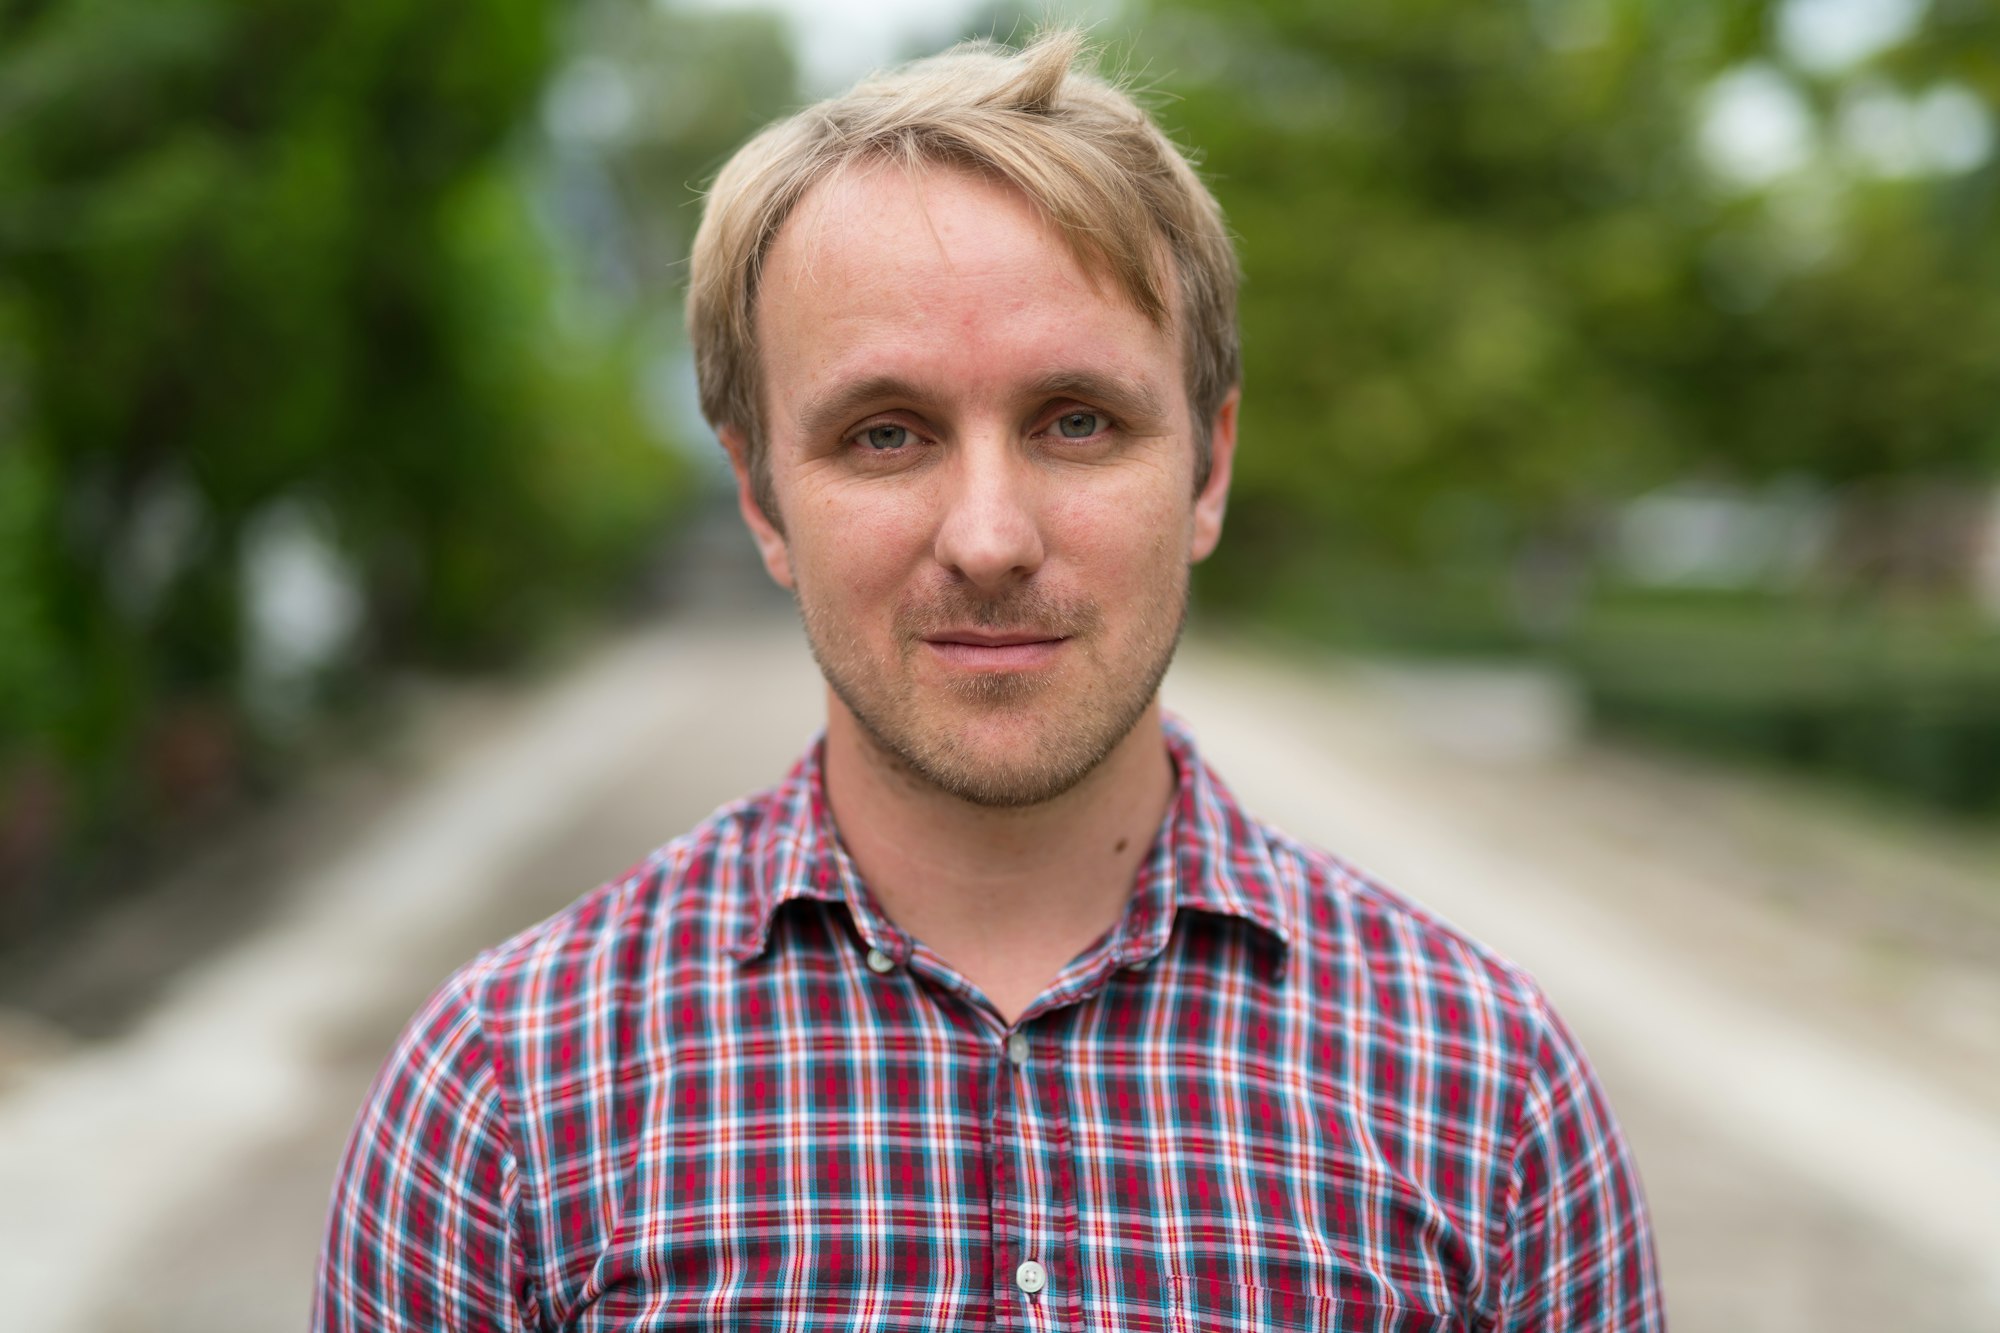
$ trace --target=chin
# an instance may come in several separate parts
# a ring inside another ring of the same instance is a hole
[[[863,711],[849,707],[876,750],[913,780],[974,805],[991,808],[1024,808],[1044,804],[1065,795],[1096,771],[1131,731],[1144,711],[1144,703],[1127,716],[1059,715],[1051,708],[1034,706],[1027,681],[1018,676],[994,676],[982,682],[983,708],[949,719],[907,719],[903,725],[878,726]],[[1004,710],[992,695],[1020,689],[1025,707]]]
[[[898,756],[919,780],[968,804],[997,809],[1019,809],[1041,805],[1062,797],[1083,781],[1102,761],[1055,763],[1043,758],[1028,762],[996,760],[964,753],[955,753],[933,759],[926,756],[903,755]]]

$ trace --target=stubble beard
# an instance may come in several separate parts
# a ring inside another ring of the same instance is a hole
[[[800,593],[797,599],[810,648],[826,681],[883,759],[912,780],[979,807],[1024,808],[1050,802],[1078,786],[1127,737],[1156,697],[1185,625],[1189,584],[1184,572],[1175,587],[1162,591],[1141,622],[1139,635],[1123,661],[1102,661],[1102,614],[1094,604],[1054,599],[1030,582],[997,599],[980,599],[954,587],[923,605],[900,608],[893,623],[898,654],[887,680],[877,680],[859,638],[824,614],[816,601]],[[1028,629],[1072,640],[1063,666],[1046,671],[981,673],[919,687],[913,667],[927,635],[969,625],[998,630]],[[1034,732],[1032,752],[1020,761],[995,760],[961,735],[955,723],[986,721],[1010,711]],[[1069,697],[1053,697],[1065,688],[1053,672],[1067,671]],[[1087,673],[1095,677],[1079,692],[1078,676]],[[1063,708],[1068,716],[1048,717],[1051,708]]]

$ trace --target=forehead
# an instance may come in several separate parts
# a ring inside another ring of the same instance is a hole
[[[870,158],[842,168],[810,188],[772,239],[758,290],[759,311],[786,306],[833,282],[878,280],[888,270],[974,275],[1003,266],[1043,266],[1068,285],[1112,297],[1115,288],[1017,186],[964,168]]]
[[[758,293],[757,327],[768,392],[781,419],[789,400],[842,376],[895,374],[997,390],[1009,375],[1042,375],[1057,369],[1162,379],[1179,375],[1178,339],[1146,317],[1110,276],[1088,270],[1062,232],[1026,195],[1007,183],[950,167],[913,167],[877,161],[846,169],[819,183],[801,201],[767,253]]]

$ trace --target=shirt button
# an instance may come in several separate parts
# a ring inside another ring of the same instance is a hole
[[[1007,1056],[1015,1066],[1024,1066],[1029,1057],[1029,1041],[1024,1032],[1016,1031],[1009,1035],[1006,1045]]]
[[[1021,1263],[1016,1270],[1015,1279],[1017,1286],[1025,1293],[1032,1295],[1043,1291],[1047,1284],[1047,1275],[1043,1265],[1033,1260],[1028,1260]]]
[[[873,972],[877,974],[886,974],[894,970],[896,964],[894,958],[877,948],[869,948],[865,958],[866,966]]]

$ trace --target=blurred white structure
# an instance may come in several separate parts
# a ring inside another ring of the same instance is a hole
[[[324,511],[303,501],[283,500],[266,507],[249,526],[242,545],[241,572],[246,641],[245,650],[246,690],[250,703],[268,722],[283,726],[301,716],[319,675],[342,659],[352,645],[363,618],[364,600],[350,563],[341,552]]]
[[[1926,0],[1791,0],[1778,11],[1776,36],[1789,62],[1817,74],[1841,73],[1902,42],[1915,32],[1927,7]]]
[[[1760,491],[1687,482],[1645,493],[1627,504],[1616,518],[1612,559],[1620,575],[1643,585],[1734,589],[1789,586],[1816,564],[1824,553],[1831,526],[1830,503],[1823,493],[1805,482],[1783,482]]]
[[[2000,620],[2000,484],[1990,491],[1983,528],[1983,542],[1974,567],[1975,594],[1981,606],[1996,620]]]

